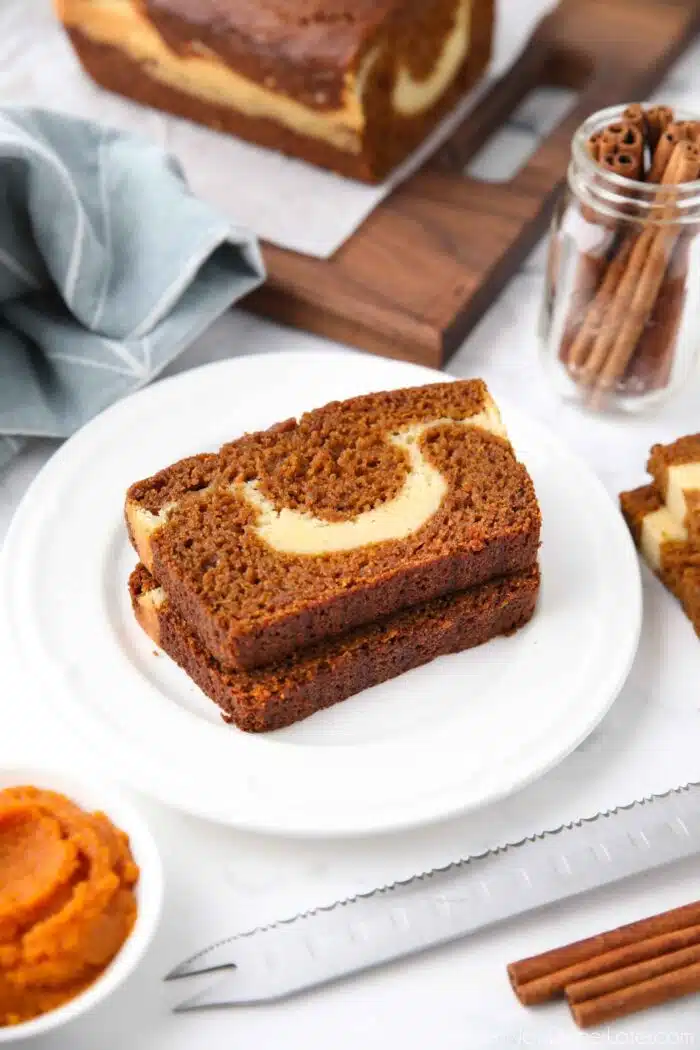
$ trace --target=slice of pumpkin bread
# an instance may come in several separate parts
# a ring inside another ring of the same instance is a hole
[[[169,601],[167,596],[141,564],[132,574],[129,585],[136,618],[151,639],[168,654],[221,709],[224,719],[246,731],[259,732],[285,727],[361,691],[446,654],[465,650],[522,627],[534,615],[539,587],[539,573],[536,565],[521,573],[431,601],[312,646],[270,666],[249,671],[225,669],[209,653]]]
[[[513,451],[496,406],[482,380],[438,384],[359,397],[325,407],[225,445],[218,454],[188,458],[129,488],[125,513],[132,541],[142,561],[168,595],[169,603],[194,630],[214,659],[229,667],[249,669],[278,661],[299,649],[431,599],[530,568],[537,558],[541,518],[531,478]]]

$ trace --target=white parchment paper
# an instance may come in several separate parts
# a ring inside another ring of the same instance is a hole
[[[420,160],[450,134],[451,129],[471,110],[492,81],[502,75],[520,55],[541,19],[555,6],[558,0],[499,0],[495,54],[488,75],[414,157],[384,185],[372,187],[328,173],[280,155],[117,98],[95,86],[82,71],[53,12],[51,0],[0,0],[0,98],[3,103],[37,105],[107,122],[154,139],[180,157],[193,190],[211,204],[264,239],[285,248],[321,258],[329,257],[357,228],[399,180],[415,169]]]

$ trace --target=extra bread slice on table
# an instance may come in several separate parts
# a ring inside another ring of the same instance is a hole
[[[470,380],[369,395],[329,405],[260,433],[244,436],[213,455],[186,459],[131,487],[127,495],[126,516],[132,540],[142,562],[165,589],[174,608],[192,626],[214,658],[229,666],[248,669],[282,659],[298,649],[435,597],[529,568],[537,560],[541,519],[533,485],[525,467],[517,461],[495,405],[482,381]]]
[[[650,568],[658,575],[667,587],[680,601],[686,614],[700,636],[700,549],[689,540],[687,528],[673,516],[654,485],[646,485],[631,491],[620,493],[621,508],[636,544]]]
[[[136,618],[152,640],[163,649],[221,709],[225,719],[245,731],[262,732],[290,725],[363,690],[444,655],[474,647],[523,626],[534,614],[539,586],[539,572],[536,565],[519,574],[495,580],[465,592],[443,597],[355,630],[337,639],[319,643],[271,666],[250,671],[227,670],[209,654],[197,636],[172,607],[166,595],[143,566],[138,566],[130,578],[130,590]]]
[[[689,539],[694,543],[700,545],[700,433],[683,437],[667,445],[656,444],[652,447],[647,469],[653,478],[657,488],[672,515],[679,523],[687,528]]]

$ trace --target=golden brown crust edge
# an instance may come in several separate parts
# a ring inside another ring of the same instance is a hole
[[[142,629],[157,646],[161,648],[161,623],[162,613],[149,597],[149,600],[145,600],[146,588],[150,588],[150,582],[147,578],[145,572],[140,572],[143,567],[139,566],[132,574],[129,581],[129,585],[132,601],[132,607],[137,621]]]
[[[665,498],[667,487],[667,473],[670,466],[680,465],[693,462],[700,462],[700,434],[693,434],[684,436],[666,445],[656,444],[652,446],[647,465],[648,472],[652,477],[659,491]]]
[[[151,542],[152,532],[144,518],[144,512],[138,504],[127,499],[125,506],[125,520],[130,541],[141,561],[149,571],[152,571],[153,563],[153,556]]]
[[[638,488],[620,493],[619,500],[622,513],[633,537],[636,547],[640,545],[643,520],[646,515],[654,512],[662,506],[663,502],[654,485],[645,485]]]

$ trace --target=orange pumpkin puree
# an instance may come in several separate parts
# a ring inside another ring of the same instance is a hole
[[[140,874],[130,852],[128,838],[102,813],[88,813],[60,794],[28,786],[0,790],[0,1026],[14,1025],[37,1017],[65,1003],[87,988],[107,967],[127,939],[135,923],[137,906],[134,888]]]

